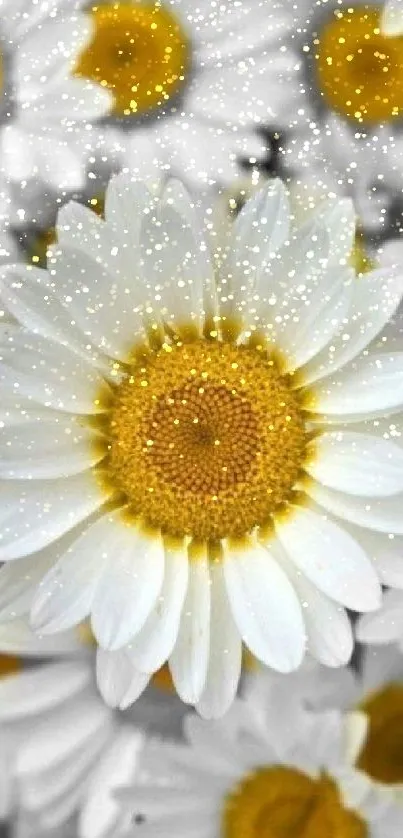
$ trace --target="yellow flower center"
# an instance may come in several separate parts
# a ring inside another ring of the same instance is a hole
[[[366,825],[356,813],[343,807],[337,785],[326,775],[314,779],[295,769],[282,766],[261,769],[245,778],[227,799],[222,820],[222,838],[368,838],[369,834]]]
[[[380,27],[380,9],[372,6],[362,5],[354,7],[349,6],[335,11],[333,16],[318,33],[314,43],[317,77],[320,90],[329,107],[342,115],[366,124],[384,122],[401,117],[403,106],[403,37],[388,37],[381,34]]]
[[[197,540],[215,540],[228,537],[242,537],[256,527],[269,525],[271,517],[290,497],[303,465],[308,438],[299,397],[291,388],[290,378],[281,374],[275,361],[263,347],[237,346],[224,342],[199,339],[187,342],[166,343],[141,357],[130,366],[124,379],[116,388],[104,428],[108,441],[108,453],[102,465],[102,479],[119,494],[135,516],[166,534],[179,537],[190,536]]]
[[[403,685],[392,683],[369,697],[363,704],[361,708],[367,715],[369,720],[368,735],[358,761],[358,767],[377,781],[389,784],[403,783]]]
[[[0,654],[0,678],[2,678],[15,674],[21,670],[21,662],[20,658],[16,656],[10,655]]]
[[[91,12],[94,23],[94,34],[90,44],[81,55],[75,70],[77,75],[93,80],[112,91],[114,99],[113,113],[118,116],[141,114],[164,105],[179,91],[189,70],[190,60],[190,48],[186,34],[170,11],[158,2],[130,3],[117,2],[92,7]]]

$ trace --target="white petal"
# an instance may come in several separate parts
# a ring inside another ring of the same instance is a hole
[[[403,450],[392,442],[369,434],[340,431],[319,435],[311,445],[312,456],[305,468],[309,474],[324,485],[348,494],[372,497],[393,495],[403,490]]]
[[[197,705],[198,712],[206,719],[218,718],[226,713],[235,698],[241,672],[242,654],[242,647],[240,635],[232,615],[227,593],[222,561],[218,561],[211,564],[211,622],[209,663],[205,686],[200,700]]]
[[[236,624],[243,640],[255,656],[264,663],[282,672],[289,672],[298,667],[304,655],[305,639],[303,620],[300,606],[294,590],[286,575],[268,550],[257,544],[233,551],[228,545],[224,551],[224,569],[229,601]]]
[[[0,458],[0,478],[7,479],[46,479],[70,476],[86,470],[97,463],[106,454],[106,441],[104,451],[102,444],[96,444],[102,438],[91,429],[81,424],[74,416],[53,412],[49,417],[40,414],[35,417],[33,411],[27,415],[25,424],[19,423],[17,427],[8,425],[3,430],[2,451]]]
[[[328,232],[331,244],[329,259],[331,264],[339,268],[349,262],[354,242],[356,227],[356,216],[353,203],[350,199],[342,199],[338,197],[336,200],[327,199],[318,204],[313,213],[313,217],[325,227]]]
[[[85,743],[91,741],[92,737],[101,735],[104,727],[111,726],[111,712],[95,693],[81,697],[80,702],[80,709],[78,714],[76,703],[72,701],[66,702],[63,707],[58,709],[58,713],[49,719],[43,718],[36,726],[32,735],[28,737],[19,751],[17,762],[17,773],[21,775],[35,773],[59,764],[77,748]]]
[[[43,637],[33,632],[26,619],[15,619],[10,622],[0,625],[0,653],[5,654],[15,654],[27,657],[42,657],[49,656],[54,657],[58,655],[85,653],[77,631],[65,632],[55,636]]]
[[[312,399],[307,408],[314,413],[321,413],[332,418],[339,417],[344,420],[346,415],[350,417],[357,416],[357,420],[365,418],[365,414],[373,415],[377,413],[382,414],[402,409],[403,401],[403,353],[397,352],[392,355],[382,354],[363,357],[355,363],[345,367],[334,376],[328,377],[311,389]]]
[[[102,543],[107,560],[92,606],[91,619],[92,628],[99,644],[105,649],[116,650],[127,644],[143,626],[160,593],[164,574],[164,551],[161,536],[156,534],[143,534],[135,524],[125,522],[122,514],[119,512],[110,514]]]
[[[173,652],[169,660],[169,665],[175,687],[180,697],[184,702],[195,704],[199,699],[202,693],[206,679],[209,660],[210,622],[211,598],[209,564],[205,551],[200,555],[190,556],[188,588],[183,608],[178,636]]]
[[[107,500],[107,494],[101,490],[92,474],[88,471],[71,477],[56,480],[6,481],[0,484],[0,562],[23,557],[40,550],[74,528],[78,524],[86,519]]]
[[[385,498],[373,498],[350,496],[335,491],[315,482],[308,482],[305,487],[306,491],[309,496],[333,515],[362,527],[385,533],[403,534],[403,524],[402,511],[403,493]]]
[[[92,668],[87,661],[70,661],[53,663],[29,668],[16,675],[0,679],[0,720],[2,724],[9,724],[16,720],[20,721],[33,716],[39,717],[41,714],[50,713],[52,709],[63,704],[71,704],[75,696],[83,694],[92,682]]]
[[[2,270],[0,285],[1,296],[10,312],[19,322],[22,326],[40,336],[67,346],[70,350],[88,359],[93,358],[94,362],[98,361],[97,353],[94,348],[90,347],[82,332],[76,324],[72,322],[72,317],[53,292],[51,278],[48,271],[25,264],[5,266]]]
[[[186,548],[165,548],[165,574],[160,594],[143,627],[130,644],[128,652],[136,668],[143,672],[154,672],[161,668],[172,653],[178,634],[181,615],[188,584],[188,558]]]
[[[85,252],[62,244],[52,249],[52,255],[48,260],[49,270],[54,281],[54,289],[68,309],[70,315],[80,327],[87,338],[101,351],[115,358],[124,359],[137,342],[144,339],[143,312],[147,300],[135,271],[126,276],[119,260],[120,243],[109,245],[110,259],[110,269],[105,264],[105,253],[97,260],[97,250],[93,243],[93,253],[91,257]],[[77,205],[69,205],[65,211],[64,220],[67,225],[66,216],[68,208],[71,214],[79,213],[81,218],[83,207],[78,212]],[[108,231],[105,224],[98,239],[102,242]],[[88,242],[88,249],[95,238],[94,235]]]
[[[50,633],[64,630],[80,622],[87,617],[91,610],[94,596],[101,579],[103,571],[111,555],[112,546],[110,534],[115,532],[112,515],[104,515],[84,531],[61,556],[55,554],[55,564],[41,582],[32,606],[31,619],[35,629],[43,633]]]
[[[44,406],[67,412],[82,414],[93,414],[103,410],[100,401],[107,391],[107,386],[103,378],[97,370],[83,359],[72,353],[67,346],[63,346],[27,332],[22,329],[8,342],[0,347],[0,381],[17,396],[27,397]]]
[[[117,827],[121,816],[120,807],[115,799],[114,793],[118,787],[131,785],[135,777],[139,756],[139,752],[143,743],[143,738],[141,734],[128,726],[124,726],[116,734],[108,749],[104,753],[96,769],[93,773],[86,794],[84,804],[80,811],[78,828],[81,838],[101,838]]]
[[[106,115],[113,105],[113,95],[111,91],[86,79],[69,77],[64,81],[59,83],[55,88],[44,91],[40,101],[40,106],[47,115],[47,119],[56,126],[63,120],[94,120]]]
[[[370,561],[358,543],[332,521],[306,508],[293,506],[288,512],[285,518],[276,522],[276,532],[285,550],[295,564],[308,578],[320,590],[332,599],[351,609],[358,611],[373,610],[379,606],[381,590],[376,574]]]
[[[14,620],[18,616],[23,616],[29,613],[32,604],[32,600],[40,581],[55,561],[55,548],[53,544],[39,553],[20,559],[16,562],[6,562],[0,569],[0,621]]]
[[[130,660],[125,649],[119,650],[115,652],[110,652],[98,647],[96,657],[96,674],[98,687],[105,702],[111,707],[117,707],[124,696],[127,692],[130,686],[132,677],[132,668]]]
[[[204,283],[212,283],[212,270],[207,251],[202,249],[199,242],[195,239],[191,226],[181,213],[168,204],[160,204],[143,219],[140,239],[141,257],[145,280],[151,293],[151,301],[155,308],[160,311],[164,319],[177,327],[193,324],[200,329],[204,312]]]
[[[353,637],[350,621],[343,607],[335,603],[324,594],[298,570],[288,558],[282,556],[282,562],[288,575],[292,582],[303,607],[303,615],[307,636],[308,650],[313,657],[321,663],[327,666],[336,667],[344,665],[349,662],[353,649]]]
[[[395,37],[403,34],[403,6],[401,0],[387,0],[383,6],[381,17],[381,33],[387,36]]]
[[[152,194],[147,188],[144,182],[135,178],[132,174],[122,173],[112,177],[108,185],[105,196],[105,220],[128,247],[137,248],[139,244],[140,231],[144,213],[150,209],[155,200]]]
[[[382,606],[377,612],[360,617],[356,627],[356,634],[357,638],[360,642],[367,643],[384,644],[393,643],[402,639],[403,635],[403,594],[401,591],[389,590],[384,595]]]
[[[403,291],[403,273],[401,265],[394,268],[388,267],[365,274],[365,282],[356,282],[353,286],[353,298],[348,321],[333,338],[329,347],[312,360],[303,372],[305,384],[319,379],[339,369],[358,355],[381,331],[390,319],[398,307]]]
[[[119,706],[119,710],[125,710],[138,699],[148,685],[150,680],[150,674],[139,672],[132,666],[131,671],[131,680],[129,688],[121,700]]]
[[[289,208],[287,195],[283,184],[278,178],[270,182],[245,203],[233,226],[232,235],[232,262],[234,267],[235,279],[238,274],[241,286],[245,284],[245,275],[254,277],[257,270],[261,265],[263,259],[267,259],[281,247],[287,239],[289,234]]]

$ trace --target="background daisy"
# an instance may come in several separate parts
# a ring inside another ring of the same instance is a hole
[[[15,620],[0,627],[0,645],[3,676],[0,682],[0,728],[2,732],[2,815],[7,814],[14,803],[17,835],[28,836],[69,827],[72,817],[78,817],[73,829],[78,838],[101,838],[117,834],[124,824],[113,796],[114,789],[131,781],[135,776],[145,734],[179,736],[182,704],[171,694],[157,686],[150,688],[134,710],[124,713],[110,709],[104,702],[97,689],[95,677],[95,646],[86,626],[50,638],[36,637],[25,621]],[[110,702],[118,689],[114,677],[104,681]]]
[[[354,3],[320,2],[305,0],[297,5],[285,4],[285,15],[292,13],[292,21],[284,38],[284,48],[294,72],[293,78],[278,85],[279,115],[273,126],[286,131],[282,144],[282,161],[292,174],[322,180],[327,189],[352,196],[364,227],[370,231],[386,229],[394,216],[395,204],[403,188],[401,159],[402,149],[400,122],[402,102],[401,91],[403,71],[400,35],[380,32],[383,4],[364,3],[360,0]],[[299,97],[296,107],[287,107],[287,97]],[[281,80],[281,62],[277,73]]]
[[[77,12],[75,3],[67,2],[36,3],[32,0],[1,0],[1,95],[0,152],[4,191],[13,180],[19,183],[32,179],[44,181],[57,189],[73,189],[82,187],[85,182],[85,170],[89,152],[86,143],[91,120],[97,120],[109,111],[111,100],[110,93],[95,82],[74,77],[73,72],[78,56],[91,39],[93,28],[90,16]]]
[[[102,0],[89,12],[94,28],[92,40],[82,52],[75,71],[79,77],[100,83],[112,94],[114,122],[110,122],[101,151],[116,165],[124,165],[142,177],[149,177],[155,169],[170,172],[197,184],[228,183],[239,174],[240,159],[254,163],[267,155],[269,146],[261,131],[271,113],[272,64],[271,55],[286,24],[283,13],[264,2],[247,0],[223,5],[207,0],[202,5],[194,0],[164,0],[160,3],[134,0],[112,3]]]
[[[209,725],[197,718],[187,718],[185,724],[186,746],[156,744],[145,749],[141,779],[136,787],[118,793],[119,799],[140,825],[131,832],[151,838],[164,834],[200,838],[243,838],[269,826],[271,832],[290,837],[305,834],[327,834],[329,829],[345,837],[392,838],[399,835],[402,827],[402,812],[393,804],[389,795],[356,771],[352,765],[360,738],[361,725],[358,719],[358,736],[353,716],[347,721],[339,712],[309,713],[295,706],[289,690],[282,690],[282,714],[277,692],[256,714],[256,704],[252,712],[248,702],[237,701],[224,719]]]

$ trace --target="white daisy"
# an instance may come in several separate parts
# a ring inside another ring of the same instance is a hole
[[[96,83],[72,76],[78,57],[91,40],[93,29],[91,17],[75,11],[72,0],[53,0],[49,3],[32,0],[1,0],[0,7],[1,16],[0,79],[2,102],[0,137],[1,172],[6,182],[11,181],[21,182],[32,178],[44,180],[56,189],[62,188],[75,189],[84,185],[85,164],[89,154],[86,138],[90,120],[96,120],[108,112],[111,104],[111,94]]]
[[[289,96],[300,96],[298,105],[291,110],[284,99],[284,85],[281,76],[281,64],[285,57],[279,54],[277,91],[272,92],[274,100],[279,102],[279,114],[276,124],[287,129],[282,151],[284,163],[295,174],[313,176],[331,190],[353,196],[362,224],[371,229],[387,224],[387,214],[397,195],[401,194],[403,186],[403,171],[401,163],[403,137],[399,121],[403,105],[403,68],[401,35],[382,34],[380,29],[384,2],[375,3],[356,0],[352,3],[342,0],[302,0],[298,3],[286,3],[286,15],[292,10],[292,20],[284,39],[289,62],[294,68],[294,76],[289,83]]]
[[[403,824],[403,814],[392,801],[392,796],[355,770],[353,764],[361,740],[362,728],[360,716],[345,718],[337,711],[309,713],[296,706],[284,679],[283,690],[272,690],[271,701],[258,707],[238,700],[224,719],[208,724],[195,717],[186,718],[185,730],[187,745],[162,744],[145,747],[141,781],[131,789],[118,792],[124,810],[131,813],[135,824],[127,834],[152,838],[175,835],[179,838],[252,838],[263,835],[290,838],[338,835],[344,838],[399,838]]]
[[[33,658],[32,665],[0,680],[0,728],[2,735],[2,762],[7,760],[10,783],[14,790],[14,801],[18,808],[18,831],[24,832],[26,820],[33,831],[58,829],[68,825],[72,816],[78,816],[76,831],[77,838],[97,838],[117,832],[123,825],[119,810],[113,798],[114,788],[132,781],[137,770],[138,757],[144,742],[144,733],[178,735],[183,705],[175,697],[155,688],[148,691],[133,710],[125,712],[116,711],[105,705],[97,689],[95,675],[95,647],[87,642],[85,631],[70,631],[51,638],[37,638],[24,621],[15,620],[0,627],[0,662],[12,672],[12,663],[28,656]],[[113,702],[112,691],[116,694],[119,682],[119,673],[109,672],[109,681],[103,679],[109,700]],[[4,730],[7,734],[10,747],[4,748]],[[50,658],[47,663],[35,662],[35,658]]]
[[[286,25],[283,12],[261,0],[241,0],[218,3],[213,0],[163,0],[155,3],[148,0],[123,0],[117,3],[101,0],[93,6],[91,14],[94,25],[93,41],[83,52],[78,67],[80,76],[100,83],[113,93],[113,111],[117,124],[110,129],[102,153],[107,153],[143,177],[156,166],[198,183],[229,182],[239,173],[239,156],[253,162],[267,153],[267,141],[255,131],[265,125],[272,114],[270,92],[273,81],[271,56]]]
[[[399,270],[379,270],[359,282],[347,264],[354,235],[354,215],[349,202],[328,204],[299,229],[291,228],[286,194],[280,182],[274,181],[246,204],[224,242],[216,237],[212,258],[194,206],[180,184],[174,180],[156,197],[123,175],[111,181],[106,195],[105,222],[79,204],[68,204],[58,216],[59,246],[53,249],[48,271],[19,264],[3,270],[1,297],[22,326],[3,328],[1,348],[3,443],[0,463],[2,496],[0,550],[0,586],[16,614],[31,606],[32,624],[43,633],[62,631],[91,615],[92,629],[102,649],[121,650],[121,665],[138,671],[134,698],[168,658],[178,695],[208,716],[224,712],[233,699],[240,675],[242,639],[257,659],[286,673],[302,662],[306,641],[313,656],[337,666],[351,655],[352,635],[345,608],[368,612],[380,605],[380,586],[372,544],[388,539],[382,533],[403,533],[400,509],[403,489],[403,453],[398,441],[385,438],[386,415],[400,411],[403,400],[403,356],[382,339],[383,330],[399,304],[403,282]]]

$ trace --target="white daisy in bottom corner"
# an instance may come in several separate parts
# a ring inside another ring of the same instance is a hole
[[[0,734],[2,746],[0,764],[0,816],[13,816],[16,836],[53,835],[53,829],[58,836],[73,829],[77,838],[110,838],[123,828],[121,813],[113,797],[115,789],[134,780],[146,734],[179,736],[184,705],[172,694],[157,687],[150,689],[135,707],[123,713],[106,706],[96,686],[95,669],[95,648],[87,627],[46,638],[36,637],[24,620],[15,620],[0,627]],[[115,684],[110,680],[109,701]],[[161,683],[163,673],[158,677],[157,684]]]
[[[364,612],[379,608],[386,567],[377,565],[378,547],[394,531],[396,553],[402,548],[403,451],[399,439],[389,438],[390,417],[403,407],[403,356],[384,329],[400,303],[403,281],[400,268],[372,271],[360,282],[349,265],[356,221],[349,201],[324,204],[299,228],[293,226],[283,185],[275,180],[249,200],[228,232],[201,228],[195,205],[178,182],[169,182],[157,195],[122,174],[108,184],[104,221],[82,206],[71,202],[58,215],[58,243],[50,251],[47,271],[20,264],[1,269],[0,296],[19,324],[1,329],[0,367],[2,423],[0,541],[0,588],[10,616],[30,610],[33,626],[42,633],[60,632],[89,617],[104,660],[113,652],[121,701],[134,700],[167,659],[178,695],[208,717],[225,712],[236,693],[241,667],[242,640],[257,659],[285,673],[299,667],[306,649],[325,663],[335,667],[348,661],[354,643],[346,608]],[[374,553],[371,531],[379,532]]]
[[[338,710],[318,713],[304,711],[289,701],[290,692],[284,679],[282,692],[271,696],[274,701],[252,709],[246,701],[237,700],[223,720],[208,723],[194,716],[185,720],[186,745],[150,744],[144,749],[141,779],[137,785],[117,793],[125,812],[131,812],[133,824],[126,834],[143,838],[171,837],[185,838],[337,838],[400,838],[403,826],[403,814],[388,791],[378,787],[354,768],[353,764],[365,730],[360,713],[344,717]]]

